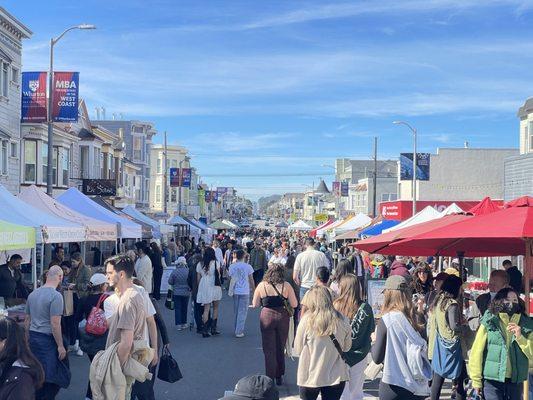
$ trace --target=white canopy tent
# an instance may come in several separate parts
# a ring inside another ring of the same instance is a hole
[[[106,222],[88,217],[71,209],[49,196],[34,185],[24,188],[18,196],[21,200],[43,211],[72,222],[81,224],[85,226],[87,231],[86,239],[89,241],[114,241],[117,237],[117,228],[116,224]]]
[[[81,242],[86,240],[86,227],[80,224],[69,221],[32,206],[11,194],[6,188],[0,185],[0,208],[2,211],[2,219],[7,222],[36,228],[36,243],[52,243]]]
[[[447,207],[442,211],[440,212],[440,216],[442,217],[448,215],[460,213],[464,213],[464,211],[455,203],[453,203]]]
[[[340,219],[335,221],[328,225],[322,228],[317,230],[316,237],[320,238],[327,234],[328,231],[331,230],[347,221],[353,217],[351,216],[344,219]]]
[[[339,225],[332,230],[332,238],[346,232],[356,230],[370,223],[373,220],[365,214],[359,213],[344,223]]]
[[[226,219],[224,219],[221,221],[232,227],[232,229],[239,229],[239,226],[231,221]]]
[[[118,233],[118,238],[125,238],[140,239],[142,236],[142,226],[118,215],[107,209],[101,206],[75,188],[70,188],[56,199],[62,204],[84,215],[86,215],[96,219],[116,224],[119,228]]]
[[[192,236],[193,236],[198,239],[201,235],[201,228],[186,220],[180,216],[178,215],[173,216],[168,222],[168,224],[173,225],[184,225],[189,226],[190,231]]]
[[[124,208],[123,207],[122,212],[140,221],[150,225],[153,229],[152,228],[153,234],[155,239],[161,239],[161,235],[164,233],[166,234],[174,232],[173,231],[172,227],[168,225],[160,223],[157,221],[147,216],[132,206],[128,206]]]
[[[291,231],[309,231],[313,229],[313,227],[302,220],[299,220],[294,223],[290,225],[289,224],[288,230]]]
[[[432,206],[428,206],[413,216],[393,227],[385,230],[382,232],[384,233],[392,231],[414,225],[436,219],[443,216],[436,210]]]

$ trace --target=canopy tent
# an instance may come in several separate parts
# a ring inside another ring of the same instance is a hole
[[[346,232],[356,230],[370,223],[373,220],[365,214],[359,213],[344,223],[337,226],[333,229],[333,237]]]
[[[36,236],[34,227],[20,225],[2,221],[0,221],[0,251],[16,250],[23,249],[31,249],[35,248],[36,241],[35,240]]]
[[[470,209],[469,208],[468,213],[475,215],[482,214],[487,214],[501,209],[501,207],[489,197],[487,196],[479,203]]]
[[[149,224],[127,214],[105,201],[105,199],[100,196],[93,196],[92,200],[103,207],[116,214],[137,224],[141,226],[142,232],[142,239],[149,239],[153,238],[153,227]]]
[[[7,222],[36,228],[36,243],[43,243],[81,242],[86,240],[86,228],[79,224],[68,221],[62,218],[57,217],[34,207],[13,195],[2,186],[0,186],[0,208],[2,211],[2,219]]]
[[[313,229],[313,227],[305,222],[301,220],[298,220],[298,221],[292,224],[288,227],[288,230],[307,231],[309,231]]]
[[[195,225],[202,229],[204,231],[204,235],[208,241],[212,238],[209,238],[210,235],[215,235],[216,233],[216,231],[208,226],[208,225],[199,220],[192,218],[191,220],[193,221]]]
[[[23,188],[18,197],[28,204],[47,213],[49,213],[72,222],[81,224],[86,227],[86,240],[93,241],[114,241],[117,237],[117,228],[116,224],[106,222],[91,218],[77,212],[67,207],[40,190],[34,185]]]
[[[349,216],[344,219],[340,219],[332,222],[321,228],[317,228],[316,235],[316,237],[320,238],[325,235],[327,231],[336,227],[352,218],[354,216]]]
[[[396,220],[381,220],[375,224],[363,229],[363,230],[359,231],[359,238],[364,239],[370,237],[376,236],[382,233],[383,230],[391,228],[399,224],[402,221]]]
[[[223,220],[218,220],[216,221],[210,225],[211,228],[217,230],[228,230],[233,229],[230,225],[226,224]]]
[[[442,215],[436,209],[431,206],[428,206],[413,216],[391,228],[384,230],[384,233],[404,228],[439,218]]]
[[[168,222],[168,224],[173,225],[191,225],[191,224],[180,216],[178,215],[173,216]]]
[[[361,231],[382,221],[384,216],[380,215],[371,220],[368,224],[364,225],[357,229],[343,233],[335,237],[335,240],[351,240],[360,239],[359,235]]]
[[[70,188],[57,198],[57,201],[66,206],[84,215],[100,220],[118,225],[118,238],[132,238],[134,239],[142,237],[142,230],[140,225],[124,217],[120,216],[95,202],[75,188]]]
[[[289,226],[286,221],[281,221],[276,224],[275,223],[275,228],[287,228]]]
[[[311,230],[309,236],[314,238],[317,237],[317,232],[320,230],[324,229],[331,224],[336,221],[333,219],[328,219],[328,221]]]
[[[167,234],[169,231],[166,227],[166,224],[162,224],[155,220],[147,216],[132,206],[128,206],[124,208],[123,207],[122,212],[140,221],[150,225],[152,228],[152,232],[155,239],[160,239],[164,230]],[[170,229],[171,234],[173,231],[173,229]]]
[[[234,229],[235,231],[235,229],[239,229],[239,226],[231,221],[226,219],[223,219],[222,221],[227,224],[231,226],[233,230]]]
[[[440,212],[441,216],[449,215],[451,214],[464,213],[464,209],[463,211],[456,203],[452,203],[442,211]]]

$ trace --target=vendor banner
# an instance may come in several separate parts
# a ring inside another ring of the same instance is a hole
[[[416,164],[416,179],[422,181],[428,181],[430,178],[430,153],[417,153]],[[400,180],[413,180],[413,153],[400,153]]]
[[[22,94],[21,101],[21,122],[27,122],[34,123],[47,121],[47,98],[46,94],[47,84],[47,72],[22,72],[22,85],[21,90]]]
[[[169,174],[170,180],[170,186],[173,187],[179,187],[180,185],[179,168],[170,168],[169,173],[170,171],[170,176]]]
[[[341,183],[338,181],[333,181],[332,184],[332,191],[334,195],[334,196],[338,197],[340,196],[341,188]]]
[[[79,72],[54,72],[53,83],[53,108],[52,117],[54,122],[78,122],[78,107],[79,85]]]
[[[181,178],[181,186],[183,187],[190,188],[191,184],[192,176],[192,169],[190,168],[182,168],[181,173],[182,177]]]
[[[349,187],[348,182],[342,182],[341,185],[341,197],[347,197],[349,193]]]

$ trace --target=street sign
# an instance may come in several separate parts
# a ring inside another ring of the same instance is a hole
[[[82,192],[87,195],[96,195],[104,197],[109,196],[116,196],[116,181],[113,179],[83,179],[82,184]]]

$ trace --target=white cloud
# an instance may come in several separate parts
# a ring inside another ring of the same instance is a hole
[[[193,149],[206,150],[212,154],[217,154],[217,152],[221,155],[230,152],[256,151],[281,148],[286,146],[288,140],[297,136],[293,133],[271,133],[249,134],[238,132],[219,132],[215,133],[207,133],[196,135],[188,141],[188,145]]]

